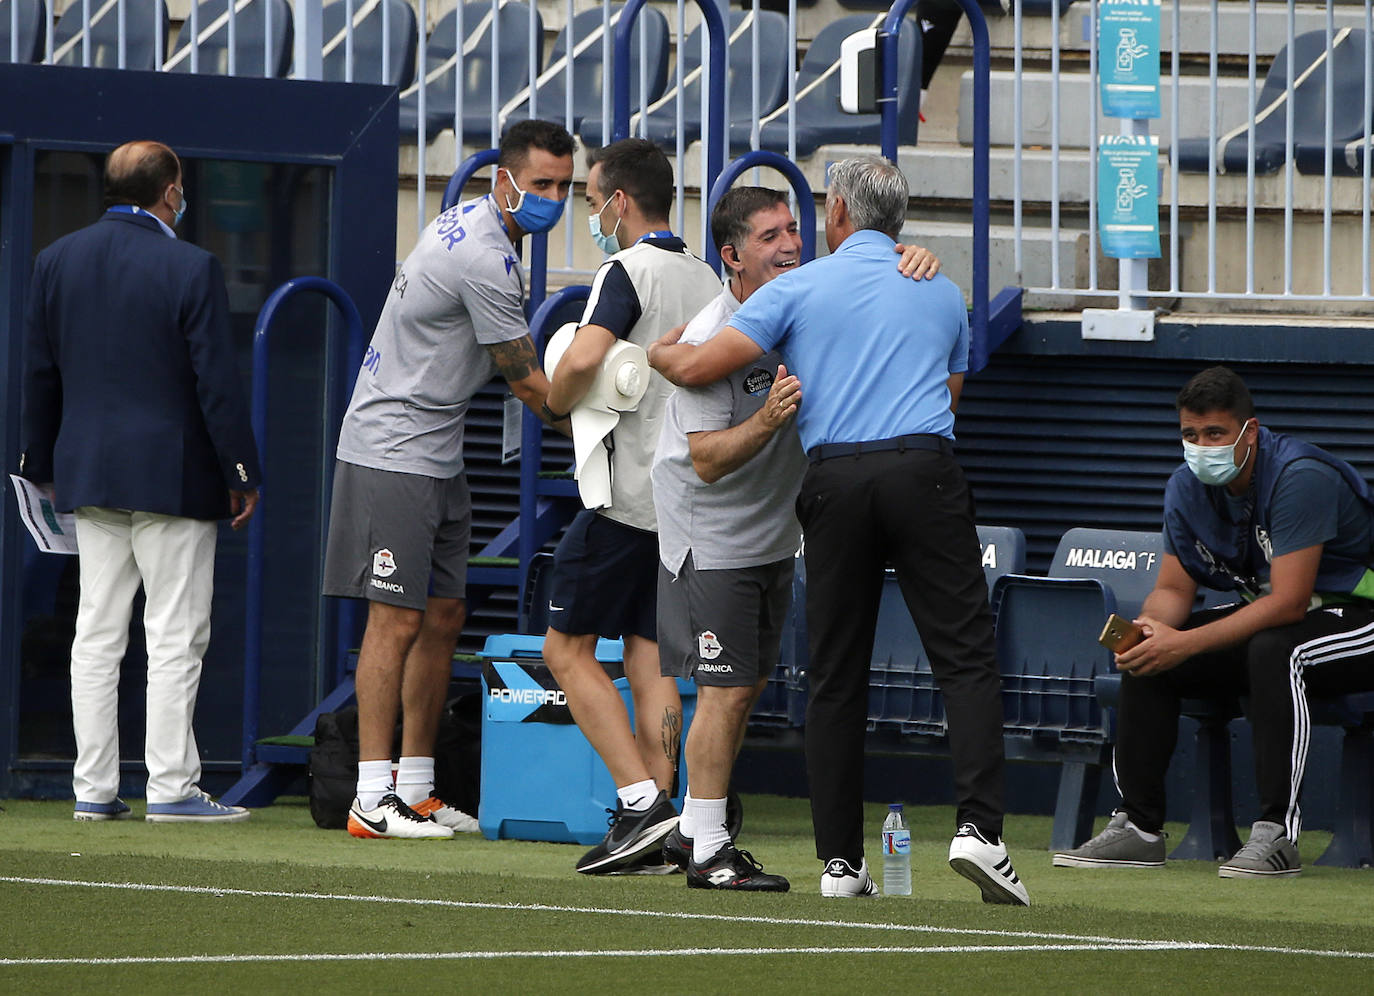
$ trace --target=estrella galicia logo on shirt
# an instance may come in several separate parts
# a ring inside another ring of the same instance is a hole
[[[713,660],[719,657],[723,649],[719,640],[714,632],[707,630],[700,633],[698,637],[698,645],[699,657],[703,660]]]
[[[774,380],[774,373],[762,368],[754,368],[746,377],[744,383],[744,389],[749,395],[754,396],[767,393],[772,387]]]
[[[393,574],[398,568],[393,554],[389,549],[383,548],[375,551],[373,563],[373,574],[378,577],[385,578]]]

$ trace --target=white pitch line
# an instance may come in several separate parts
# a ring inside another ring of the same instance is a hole
[[[637,958],[673,956],[801,955],[874,954],[943,954],[1087,951],[1168,951],[1191,948],[1191,945],[1168,942],[1151,942],[1145,946],[1126,944],[943,945],[939,946],[844,946],[765,948],[712,948],[569,950],[338,953],[334,954],[258,954],[91,958],[0,958],[0,967],[33,966],[106,966],[168,964],[229,964],[236,963],[472,960],[590,958]]]
[[[319,900],[521,912],[552,912],[615,916],[645,917],[773,925],[855,929],[1045,941],[1077,947],[1095,945],[1104,949],[1135,950],[1207,950],[1362,959],[1374,959],[1374,951],[1358,951],[1235,944],[1026,931],[944,927],[930,925],[677,912],[668,911],[466,901],[366,895],[241,889],[126,882],[113,882],[10,876],[0,876],[0,883],[165,892],[198,895]],[[503,953],[465,955],[459,952],[458,957],[507,956]],[[934,951],[938,948],[895,948],[899,951]],[[990,946],[972,946],[972,950],[996,950]],[[1018,950],[1033,950],[1031,945],[1014,945]],[[390,954],[370,957],[396,957]]]

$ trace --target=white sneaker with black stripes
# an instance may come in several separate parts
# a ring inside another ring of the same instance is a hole
[[[959,827],[950,845],[949,864],[957,872],[980,887],[984,903],[1030,906],[1027,889],[1016,874],[1004,843],[999,840],[995,843],[989,842],[973,824],[965,823]]]
[[[878,889],[869,872],[865,858],[857,868],[841,857],[837,857],[828,860],[820,882],[821,894],[826,897],[871,897],[878,895]]]

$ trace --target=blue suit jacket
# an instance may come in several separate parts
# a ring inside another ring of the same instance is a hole
[[[60,239],[39,254],[35,263],[25,339],[21,474],[36,483],[55,483],[57,508],[67,510],[86,505],[160,513],[198,519],[225,518],[229,513],[229,489],[250,490],[259,484],[260,470],[230,333],[227,294],[220,264],[211,253],[167,236],[153,217],[110,211],[96,223]]]

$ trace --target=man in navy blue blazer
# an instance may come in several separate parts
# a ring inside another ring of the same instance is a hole
[[[156,142],[136,141],[116,148],[106,161],[105,213],[98,222],[58,240],[36,257],[25,340],[21,475],[47,488],[59,510],[75,510],[81,592],[71,657],[72,706],[77,745],[74,779],[76,820],[122,819],[132,814],[119,798],[118,684],[134,597],[142,584],[147,599],[144,620],[148,654],[145,760],[148,822],[228,822],[248,819],[248,810],[218,804],[198,787],[201,768],[192,722],[203,656],[209,641],[217,520],[229,517],[235,530],[245,525],[258,503],[259,466],[230,334],[227,294],[220,264],[212,254],[177,239],[173,230],[187,208],[180,164],[173,150]]]

